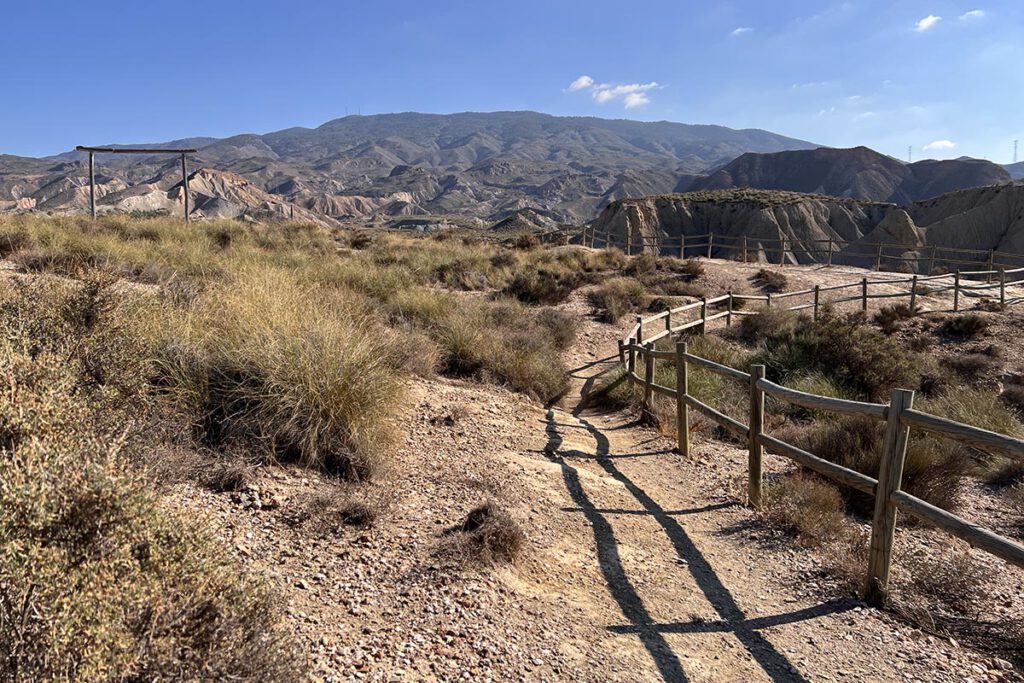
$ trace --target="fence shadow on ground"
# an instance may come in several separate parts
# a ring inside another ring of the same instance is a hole
[[[699,515],[734,504],[722,504],[687,510],[665,510],[639,486],[615,465],[615,459],[636,454],[611,454],[608,437],[575,409],[573,415],[596,442],[595,454],[560,450],[563,440],[561,432],[567,426],[556,421],[554,408],[549,407],[546,420],[547,444],[543,452],[560,466],[566,487],[576,506],[564,510],[583,513],[593,530],[598,562],[611,594],[628,623],[607,625],[610,632],[637,635],[657,667],[663,681],[689,681],[680,660],[666,640],[666,634],[678,634],[718,632],[732,634],[773,681],[806,681],[793,664],[759,631],[768,627],[797,622],[852,609],[856,603],[851,600],[829,602],[784,614],[748,619],[708,561],[693,542],[676,517],[686,515]],[[656,520],[672,544],[679,558],[687,564],[679,570],[689,572],[701,592],[719,615],[719,620],[659,623],[655,621],[628,575],[622,562],[610,515],[648,515]],[[636,510],[603,509],[595,505],[586,492],[578,471],[567,459],[582,457],[596,463],[605,473],[624,486],[641,507]]]

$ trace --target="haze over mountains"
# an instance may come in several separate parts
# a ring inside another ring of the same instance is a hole
[[[344,117],[315,128],[292,128],[263,135],[247,134],[223,139],[193,138],[144,146],[199,148],[191,162],[196,217],[222,217],[267,213],[337,222],[352,221],[386,223],[403,217],[453,215],[476,217],[480,223],[530,227],[586,223],[614,199],[699,189],[745,186],[812,192],[867,200],[906,203],[960,188],[1008,182],[1011,176],[999,165],[972,159],[906,164],[863,147],[847,150],[819,148],[811,143],[760,130],[737,130],[716,126],[552,116],[528,111],[440,115],[411,113]],[[88,207],[88,177],[83,155],[73,152],[41,159],[0,155],[0,210],[82,210]],[[178,159],[159,156],[98,156],[100,211],[180,211],[182,200]]]

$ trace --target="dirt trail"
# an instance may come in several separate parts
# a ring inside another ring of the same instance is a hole
[[[698,441],[696,458],[687,462],[673,452],[673,442],[635,424],[628,415],[581,410],[580,399],[597,377],[615,367],[614,347],[606,343],[574,357],[573,390],[562,404],[548,411],[546,455],[561,466],[562,477],[576,507],[571,512],[585,517],[592,530],[591,542],[616,615],[605,627],[621,641],[639,641],[648,654],[648,662],[639,662],[635,680],[793,681],[828,680],[960,680],[987,675],[990,667],[979,657],[909,628],[851,598],[827,598],[843,592],[829,589],[812,555],[783,544],[759,545],[759,539],[746,531],[753,514],[737,503],[746,452],[723,444]],[[772,457],[772,469],[785,465]],[[615,339],[604,325],[605,339]]]

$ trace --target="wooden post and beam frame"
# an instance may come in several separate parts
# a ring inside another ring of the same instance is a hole
[[[187,224],[190,221],[189,191],[187,165],[187,155],[197,153],[197,149],[162,149],[140,148],[121,148],[77,146],[75,151],[87,152],[89,156],[90,202],[91,217],[95,219],[97,215],[95,184],[95,154],[101,153],[114,154],[143,154],[147,155],[166,154],[173,154],[180,155],[181,160],[183,196],[184,200],[184,218]]]

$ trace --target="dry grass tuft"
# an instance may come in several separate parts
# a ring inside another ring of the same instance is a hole
[[[510,515],[494,501],[488,501],[469,512],[461,524],[449,531],[447,538],[441,549],[442,554],[449,555],[469,564],[493,565],[514,562],[520,555],[525,545],[526,537],[520,527]]]
[[[788,278],[783,274],[776,271],[765,269],[761,269],[752,277],[753,283],[763,291],[769,293],[781,293],[785,291],[788,286]]]
[[[132,411],[126,411],[126,397],[88,379],[91,372],[73,352],[76,338],[27,338],[7,315],[3,315],[4,334],[0,343],[0,587],[0,678],[7,680],[121,680],[251,680],[288,681],[302,675],[301,663],[288,643],[274,599],[257,578],[240,571],[206,531],[167,506],[129,464],[135,451],[147,448],[147,434],[136,429],[132,417],[145,401],[131,400]]]
[[[843,498],[837,488],[814,476],[797,473],[776,479],[767,485],[764,492],[765,501],[763,516],[768,523],[793,535],[800,544],[810,547],[819,547],[841,536],[849,523],[845,515]]]
[[[624,315],[642,308],[647,297],[645,288],[641,282],[630,277],[616,277],[610,279],[589,293],[590,302],[597,310],[599,316],[604,322],[615,323]]]
[[[391,440],[390,407],[399,395],[397,338],[361,306],[359,300],[341,291],[298,286],[283,273],[245,273],[229,286],[215,286],[203,300],[185,311],[173,312],[159,355],[164,381],[201,415],[200,427],[204,440],[213,446],[237,440],[249,440],[260,446],[267,457],[279,457],[360,480],[372,475],[379,464],[377,458]]]
[[[1019,418],[1024,419],[1024,385],[1013,384],[1005,386],[1000,396],[1000,398],[1006,406],[1010,408]]]

